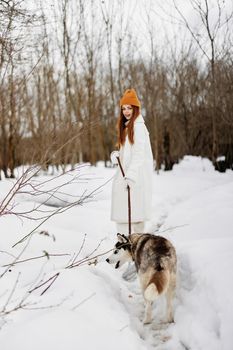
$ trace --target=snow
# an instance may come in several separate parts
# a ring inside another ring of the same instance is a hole
[[[233,260],[233,172],[217,173],[208,160],[197,157],[186,156],[172,171],[154,174],[153,201],[153,217],[147,224],[147,231],[162,235],[171,240],[176,247],[178,258],[178,282],[174,308],[174,324],[167,325],[162,322],[165,311],[165,299],[159,298],[153,309],[154,319],[151,325],[142,325],[144,306],[138,280],[126,281],[121,278],[126,266],[117,271],[104,261],[111,254],[100,255],[96,263],[95,256],[106,252],[112,248],[116,238],[115,224],[110,220],[111,179],[116,169],[106,169],[100,164],[96,167],[83,167],[75,172],[77,178],[63,188],[58,198],[52,198],[40,208],[46,210],[56,208],[64,201],[71,202],[75,196],[81,196],[86,189],[88,193],[103,185],[98,191],[81,206],[77,206],[52,217],[38,228],[28,240],[11,248],[17,241],[35,228],[39,221],[8,215],[2,216],[0,220],[0,274],[7,271],[0,280],[0,312],[13,310],[23,300],[24,306],[18,310],[10,312],[0,319],[0,350],[30,349],[37,350],[115,349],[204,350],[232,350],[233,338],[233,280],[232,276]],[[46,196],[44,192],[40,197],[35,198],[27,194],[17,194],[15,201],[17,211],[29,210],[45,200]],[[40,174],[35,180],[39,183],[49,179],[43,186],[47,192],[55,184],[66,183],[70,175],[57,178],[51,175]],[[64,254],[59,256],[44,257],[15,264],[8,270],[3,266],[12,262],[14,256],[21,254],[19,261],[44,255],[44,251],[50,254]],[[74,258],[76,253],[79,261],[89,256],[92,261],[74,268],[65,268]],[[2,200],[12,185],[12,180],[2,180],[0,184],[0,199]],[[57,274],[57,278],[46,291],[47,284],[35,290],[34,288]],[[33,214],[34,220],[38,214]]]

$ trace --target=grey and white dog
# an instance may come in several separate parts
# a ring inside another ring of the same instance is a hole
[[[113,253],[106,261],[111,264],[115,264],[116,269],[123,265],[125,262],[133,260],[135,264],[137,271],[142,291],[145,301],[145,309],[144,324],[151,323],[152,321],[152,306],[154,301],[161,295],[165,294],[167,302],[167,322],[173,322],[173,301],[176,284],[176,269],[177,261],[175,248],[170,241],[163,237],[150,234],[141,234],[135,233],[128,236],[117,233],[118,241],[115,245]]]

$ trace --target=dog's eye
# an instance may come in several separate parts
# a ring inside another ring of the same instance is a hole
[[[118,254],[118,250],[116,250],[115,249],[114,254]]]

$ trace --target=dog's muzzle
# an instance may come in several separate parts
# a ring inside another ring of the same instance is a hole
[[[117,261],[116,266],[115,264],[115,269],[119,268],[120,262],[121,261]],[[108,257],[105,261],[110,264],[110,261]]]

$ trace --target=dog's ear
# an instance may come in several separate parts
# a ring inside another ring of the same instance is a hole
[[[127,243],[128,242],[128,238],[123,234],[117,233],[117,237],[119,242],[122,243]]]

